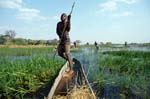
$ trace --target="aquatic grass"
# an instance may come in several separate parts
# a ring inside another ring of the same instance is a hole
[[[28,56],[36,53],[37,54],[48,53],[52,52],[53,48],[51,47],[47,47],[33,48],[31,47],[27,48],[29,47],[25,48],[16,48],[2,47],[4,48],[0,48],[0,56]]]
[[[63,61],[58,61],[57,59],[53,60],[53,59],[47,56],[48,57],[44,57],[38,56],[37,57],[24,60],[19,60],[11,61],[13,60],[4,59],[0,60],[2,64],[0,66],[0,98],[4,97],[7,98],[13,98],[23,97],[26,93],[35,92],[36,90],[47,82],[50,81],[52,84],[55,77],[60,69],[62,64],[63,64]]]
[[[126,98],[137,97],[141,97],[141,99],[146,99],[146,97],[149,97],[148,90],[150,82],[150,60],[150,52],[134,51],[110,51],[106,52],[102,52],[104,53],[100,54],[99,67],[100,70],[99,77],[95,78],[99,80],[98,88],[104,88],[109,85],[118,87],[120,90],[120,94],[123,96],[121,97],[126,96]]]
[[[124,50],[120,51],[108,51],[103,53],[106,54],[107,54],[115,56],[120,56],[134,58],[142,58],[147,59],[148,58],[149,60],[150,56],[150,52],[146,51],[148,52],[144,51],[133,51]]]

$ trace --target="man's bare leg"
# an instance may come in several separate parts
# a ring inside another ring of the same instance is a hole
[[[70,44],[66,44],[65,47],[65,51],[66,49],[65,55],[69,63],[70,70],[69,72],[71,75],[74,71],[73,70],[73,64],[70,54]]]
[[[72,73],[73,73],[73,64],[69,53],[66,54],[67,58],[67,59],[69,63],[69,68],[70,68],[69,72]]]

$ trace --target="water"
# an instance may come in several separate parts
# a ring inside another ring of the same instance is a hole
[[[79,60],[84,67],[85,69],[85,71],[88,77],[89,81],[91,84],[92,86],[92,83],[95,79],[96,75],[100,74],[100,68],[99,70],[100,61],[100,57],[101,59],[100,55],[102,52],[111,51],[118,51],[122,50],[135,51],[150,51],[150,47],[145,47],[135,46],[132,46],[128,47],[99,47],[99,51],[98,49],[97,51],[95,47],[91,47],[81,48],[81,50],[80,51],[75,53],[71,53],[73,59],[74,58],[75,58]],[[99,98],[116,99],[122,99],[120,95],[121,90],[117,87],[115,87],[110,84],[105,84],[103,89],[101,89],[101,92],[102,93],[97,93],[97,95]],[[142,97],[140,96],[135,96],[135,99],[142,99]],[[112,81],[106,81],[109,83]],[[100,90],[100,89],[94,89],[97,90],[95,91]],[[112,74],[107,74],[110,75]],[[119,76],[118,78],[120,78]]]
[[[81,48],[81,50],[79,52],[71,53],[72,58],[75,58],[79,60],[84,67],[85,68],[85,72],[89,74],[89,78],[89,79],[93,79],[91,78],[90,77],[93,77],[93,75],[92,71],[94,71],[94,75],[95,74],[100,72],[98,66],[99,68],[99,65],[100,61],[99,63],[100,58],[99,54],[107,51],[119,51],[123,50],[134,51],[150,51],[150,47],[142,47],[136,46],[132,46],[130,47],[117,47],[119,48],[115,47],[99,47],[99,51],[98,49],[97,51],[95,47],[89,47]],[[88,73],[90,69],[90,71],[92,72]]]
[[[99,60],[98,62],[99,58],[97,52],[97,50],[93,48],[82,48],[81,51],[80,51],[77,53],[72,53],[72,57],[78,59],[84,67],[86,75],[87,75],[90,82],[94,81],[93,80],[93,78],[95,74],[100,72],[98,66],[98,64]]]

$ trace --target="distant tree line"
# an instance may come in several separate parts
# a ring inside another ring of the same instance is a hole
[[[14,45],[12,44],[17,45],[48,45],[46,46],[51,45],[57,45],[59,42],[60,41],[56,39],[48,40],[35,40],[29,39],[19,38],[15,38],[16,36],[16,32],[13,30],[8,30],[3,33],[5,34],[1,34],[0,37],[0,45]],[[82,42],[79,40],[77,40],[75,41],[77,45],[78,45]]]
[[[13,30],[8,30],[6,31],[5,32],[5,33],[0,35],[0,44],[3,45],[9,45],[13,44],[18,45],[55,45],[59,42],[58,41],[57,39],[49,40],[35,40],[29,39],[19,38],[15,38],[16,34],[17,33]]]

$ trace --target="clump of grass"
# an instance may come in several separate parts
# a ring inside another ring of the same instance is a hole
[[[14,60],[16,61],[5,59],[3,57],[2,61],[0,58],[0,64],[1,62],[0,69],[0,98],[21,98],[27,93],[34,92],[40,87],[45,84],[45,83],[49,81],[50,81],[52,84],[55,77],[59,71],[63,62],[56,59],[54,60],[48,56],[46,57],[37,56],[37,57],[32,58],[24,60]]]

